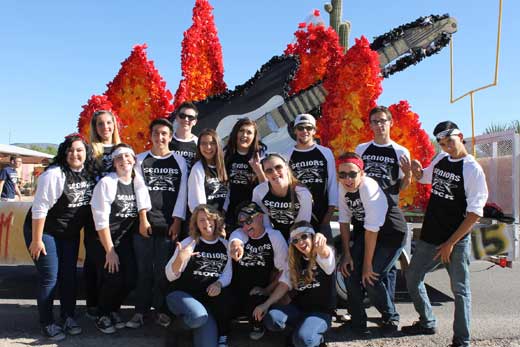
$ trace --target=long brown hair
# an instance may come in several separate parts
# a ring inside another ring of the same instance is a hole
[[[112,136],[111,143],[115,145],[121,143],[118,126],[117,120],[113,113],[107,110],[98,110],[93,113],[90,124],[91,129],[90,134],[90,141],[93,150],[94,158],[98,160],[102,158],[103,152],[103,145],[102,140],[97,131],[96,125],[98,117],[104,114],[110,115],[114,124],[114,130]]]
[[[306,284],[311,284],[314,280],[314,272],[313,270],[316,266],[316,252],[314,248],[314,242],[315,234],[311,236],[311,243],[312,247],[306,268],[302,277],[302,262],[303,254],[297,249],[295,245],[291,242],[289,246],[288,259],[288,264],[290,276],[291,283],[293,288],[296,288],[302,280]],[[302,227],[308,227],[312,228],[312,226],[309,222],[305,221],[298,221],[291,227],[291,231],[297,228]]]
[[[206,128],[201,131],[199,135],[199,140],[197,144],[197,152],[196,159],[201,161],[206,175],[211,176],[206,158],[202,154],[200,149],[202,137],[206,135],[211,136],[216,143],[215,165],[217,173],[217,177],[220,182],[226,183],[228,179],[225,167],[224,158],[221,141],[217,133],[214,129]]]
[[[218,211],[217,211],[212,207],[206,204],[199,204],[194,210],[191,216],[189,226],[189,235],[198,243],[199,239],[201,235],[200,231],[197,225],[197,221],[199,212],[205,212],[209,219],[215,222],[214,233],[219,237],[225,238],[226,234],[224,226],[224,220]]]
[[[225,163],[228,164],[234,154],[237,153],[237,140],[238,134],[240,130],[243,126],[252,126],[254,129],[254,137],[251,145],[248,150],[247,157],[249,159],[251,159],[255,153],[259,153],[260,156],[265,152],[266,146],[261,142],[259,134],[257,125],[255,121],[248,118],[240,118],[234,125],[228,138],[228,142],[225,148]]]

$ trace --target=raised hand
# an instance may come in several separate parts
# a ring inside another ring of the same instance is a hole
[[[197,241],[193,240],[191,242],[183,248],[181,243],[177,241],[177,246],[178,252],[177,257],[181,260],[183,264],[187,262],[193,255],[197,255],[199,253],[194,251],[195,246]]]
[[[244,252],[244,250],[242,242],[238,240],[233,240],[230,245],[230,255],[232,259],[238,262],[243,256]]]
[[[420,180],[422,177],[423,173],[423,169],[421,163],[416,159],[414,159],[411,163],[411,168],[412,174],[416,180]]]

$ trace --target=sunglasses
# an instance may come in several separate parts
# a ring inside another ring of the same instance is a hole
[[[269,175],[274,173],[275,169],[278,172],[283,170],[284,166],[285,165],[279,164],[277,165],[276,165],[272,168],[270,168],[264,169],[264,173]]]
[[[356,178],[360,171],[351,171],[347,172],[343,171],[339,171],[341,172],[338,172],[338,178],[341,179],[352,178],[352,179]]]
[[[311,237],[311,235],[307,233],[303,233],[299,238],[293,238],[292,237],[291,242],[293,245],[297,245],[300,241],[305,241]]]
[[[193,121],[198,117],[191,115],[190,115],[183,113],[179,113],[178,116],[181,119],[188,119],[189,121]]]
[[[306,131],[310,132],[315,129],[314,128],[313,126],[306,126],[300,125],[296,126],[296,128],[298,131],[303,131],[307,130]]]
[[[238,221],[238,225],[239,227],[243,227],[245,225],[250,225],[254,222],[254,218],[259,214],[257,213],[254,214],[249,216],[248,215],[245,219],[241,220]]]

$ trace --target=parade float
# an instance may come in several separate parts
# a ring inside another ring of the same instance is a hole
[[[139,152],[150,148],[149,124],[151,120],[162,117],[166,118],[183,101],[195,102],[200,112],[195,132],[207,127],[216,129],[223,140],[227,137],[236,120],[246,116],[256,120],[263,140],[271,151],[283,152],[293,144],[288,126],[299,113],[312,113],[318,120],[318,138],[322,144],[331,148],[336,155],[353,150],[356,145],[371,138],[368,119],[369,110],[374,107],[383,91],[381,83],[383,79],[405,69],[438,52],[450,42],[451,35],[457,31],[457,21],[448,15],[429,15],[400,26],[369,41],[366,37],[356,38],[353,46],[348,48],[349,23],[341,19],[341,0],[336,0],[324,7],[330,17],[329,26],[324,23],[319,10],[314,10],[311,20],[296,24],[295,38],[279,56],[275,56],[258,69],[251,79],[229,91],[224,81],[222,50],[218,37],[211,6],[207,0],[196,0],[193,12],[193,24],[184,34],[181,57],[182,78],[175,93],[166,88],[166,83],[146,54],[147,44],[135,45],[128,58],[121,63],[121,68],[102,95],[92,95],[85,104],[77,122],[79,132],[88,138],[91,116],[97,110],[110,110],[116,115],[122,140]],[[434,154],[434,148],[427,133],[422,129],[419,116],[407,100],[396,100],[394,104],[388,105],[393,115],[392,139],[410,150],[411,156],[426,166]],[[0,218],[0,260],[5,263],[31,263],[23,242],[21,227],[29,203],[14,203],[2,210]],[[400,196],[400,205],[407,210],[423,210],[429,198],[429,187],[413,183]],[[475,230],[478,247],[477,258],[510,252],[511,242],[501,236],[493,238],[479,236],[481,230]]]

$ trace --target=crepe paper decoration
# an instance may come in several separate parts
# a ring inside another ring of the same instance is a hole
[[[392,114],[393,124],[391,131],[391,138],[397,143],[407,148],[410,152],[411,159],[416,159],[420,161],[423,167],[427,167],[435,153],[434,148],[427,133],[422,129],[418,114],[412,111],[407,101],[401,101],[388,107]],[[411,185],[406,189],[400,193],[400,206],[417,208],[424,210],[428,202],[430,194],[431,186],[422,184],[412,181]]]
[[[144,151],[151,147],[150,136],[148,128],[150,123],[153,119],[169,116],[173,109],[171,102],[173,97],[170,91],[166,88],[166,84],[155,67],[153,61],[148,60],[146,53],[147,44],[134,46],[130,56],[121,64],[121,68],[113,81],[108,84],[108,88],[105,94],[113,106],[113,110],[118,114],[122,124],[122,128],[120,132],[122,142],[131,145],[136,153]]]
[[[295,94],[302,90],[307,88],[318,81],[323,79],[328,71],[333,71],[343,56],[342,48],[339,44],[337,33],[331,28],[327,28],[322,25],[316,25],[311,23],[303,27],[299,26],[299,29],[294,33],[296,41],[288,45],[284,53],[298,56],[300,63],[299,68],[291,84],[291,94]]]
[[[323,145],[330,147],[336,156],[348,151],[353,151],[358,144],[368,141],[373,137],[367,118],[369,111],[376,106],[376,101],[382,91],[378,54],[370,49],[368,40],[364,36],[355,40],[355,45],[347,51],[335,68],[328,71],[323,84],[328,93],[325,101],[322,105],[322,116],[318,121],[318,135]]]
[[[185,101],[197,101],[202,100],[210,96],[225,92],[227,88],[223,78],[223,64],[222,49],[219,41],[212,11],[213,9],[207,0],[196,0],[193,10],[193,23],[191,27],[184,32],[181,57],[182,79],[175,94],[174,109]]]

